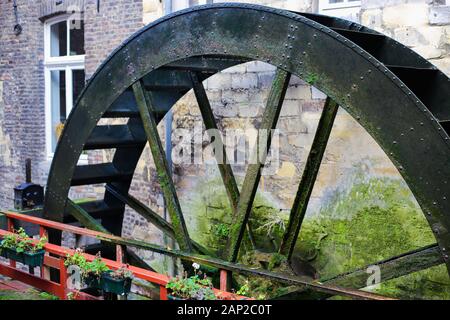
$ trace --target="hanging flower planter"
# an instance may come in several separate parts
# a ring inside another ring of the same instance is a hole
[[[125,278],[117,279],[113,277],[110,273],[105,273],[102,277],[101,282],[102,290],[105,292],[113,293],[119,295],[124,295],[129,293],[131,289],[132,279],[130,278]]]
[[[193,267],[195,271],[194,275],[188,278],[186,273],[181,277],[177,277],[170,279],[166,286],[168,290],[168,300],[216,300],[217,298],[213,290],[213,286],[211,280],[205,275],[202,276],[202,272],[197,270],[201,267],[197,263],[193,263]]]
[[[35,252],[24,252],[23,255],[23,263],[31,267],[33,267],[42,266],[44,261],[45,251],[46,250],[39,250]]]
[[[16,249],[10,248],[5,248],[6,254],[8,259],[13,260],[19,263],[24,263],[24,254],[21,252],[17,252]]]
[[[97,289],[101,289],[100,280],[100,278],[96,275],[92,273],[88,273],[84,278],[84,281],[85,285],[89,288]]]
[[[106,265],[101,258],[100,253],[98,253],[93,261],[89,262],[85,258],[81,249],[77,249],[73,255],[67,255],[64,264],[67,267],[71,266],[75,266],[79,267],[81,274],[82,279],[87,289],[101,289],[101,285],[100,280],[103,273],[104,273],[110,270]]]
[[[2,248],[0,248],[0,257],[7,258],[7,253],[6,249]]]
[[[123,266],[115,271],[106,272],[102,274],[101,282],[102,290],[105,292],[111,293],[119,295],[125,295],[129,293],[131,289],[132,279],[132,273],[127,266]]]
[[[19,229],[10,234],[5,235],[3,239],[0,244],[1,254],[4,257],[14,261],[28,265],[30,267],[42,266],[44,258],[45,252],[43,248],[48,239],[45,237],[40,238],[38,242],[34,243],[32,239],[28,236],[23,228],[19,228]]]

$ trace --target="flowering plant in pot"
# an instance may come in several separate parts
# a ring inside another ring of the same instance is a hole
[[[42,266],[45,253],[44,246],[47,242],[47,237],[41,237],[38,242],[35,242],[28,236],[23,228],[19,228],[18,230],[14,230],[14,232],[4,236],[0,244],[1,251],[3,256],[17,262],[23,263],[31,267]]]
[[[213,286],[211,280],[205,275],[202,276],[202,272],[197,270],[201,267],[197,263],[193,263],[194,271],[194,276],[188,277],[186,271],[182,276],[178,276],[170,279],[166,286],[169,292],[168,297],[169,300],[217,300],[213,290]]]
[[[102,274],[101,281],[102,291],[112,293],[119,295],[125,295],[129,293],[131,289],[131,285],[133,276],[133,273],[129,269],[129,265],[124,265],[118,269],[113,271],[111,270]]]
[[[107,272],[110,270],[102,260],[100,254],[101,253],[97,253],[95,258],[92,262],[87,262],[86,265],[84,272],[84,280],[86,284],[90,287],[93,287],[101,289],[100,279],[101,279],[103,273]]]
[[[98,253],[93,261],[88,262],[84,256],[82,249],[78,248],[73,255],[67,255],[64,263],[66,267],[71,266],[78,266],[80,270],[81,279],[88,288],[101,289],[100,281],[102,273],[109,271],[109,269],[106,265],[101,259],[100,253]]]

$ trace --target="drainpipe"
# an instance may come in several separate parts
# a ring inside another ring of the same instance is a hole
[[[165,116],[165,153],[169,168],[170,175],[172,175],[172,136],[171,138],[172,129],[173,113],[171,108]],[[168,273],[173,276],[176,274],[176,259],[165,256],[166,262],[168,266]],[[167,15],[172,12],[172,0],[164,0],[164,14]],[[169,239],[165,234],[164,236],[164,243],[167,248],[169,244],[172,249],[175,244],[173,239]],[[164,200],[164,211],[163,216],[166,221],[168,217],[167,214],[167,206]]]

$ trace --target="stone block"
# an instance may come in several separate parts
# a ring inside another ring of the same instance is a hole
[[[257,89],[249,90],[248,91],[248,101],[252,103],[261,103],[265,105],[266,99],[267,101],[268,90],[260,90],[258,87]]]
[[[430,25],[443,25],[450,24],[450,6],[444,5],[446,6],[430,6],[429,11],[429,21]]]
[[[222,102],[227,103],[237,103],[248,102],[249,100],[249,94],[248,90],[234,90],[228,89],[230,90],[223,90],[222,93]]]
[[[380,9],[370,9],[368,10],[363,10],[361,14],[361,23],[371,28],[378,28],[382,26],[382,10]]]
[[[418,46],[413,48],[413,50],[426,59],[435,59],[440,57],[443,55],[444,51],[433,46],[429,46],[424,45],[426,46]]]
[[[313,86],[311,88],[311,93],[312,99],[326,99],[327,95]]]
[[[287,161],[282,163],[276,174],[277,174],[277,176],[285,178],[290,178],[294,176],[296,172],[296,168],[294,164],[291,162],[287,162]]]
[[[286,92],[286,96],[285,99],[290,100],[297,100],[295,99],[307,100],[311,99],[311,87],[307,85],[298,85],[294,86],[289,86]]]
[[[292,75],[291,78],[290,82],[289,80],[289,85],[291,86],[298,85],[302,85],[304,86],[309,85],[307,83],[300,78],[295,75]]]
[[[254,61],[246,64],[246,68],[247,72],[274,72],[276,69],[276,67],[270,64],[264,62],[258,61]]]
[[[205,84],[207,89],[211,89],[215,90],[222,89],[230,88],[232,79],[231,74],[227,73],[219,73],[215,75],[206,80]]]
[[[321,100],[313,100],[309,101],[305,101],[301,103],[302,111],[303,112],[318,112],[322,110],[323,108],[324,102]]]
[[[428,23],[428,5],[424,3],[413,3],[409,4],[404,4],[386,7],[384,8],[383,13],[383,23],[386,27],[390,28],[401,27],[416,26],[425,25]]]
[[[399,27],[401,28],[396,28],[394,31],[394,38],[401,43],[406,46],[411,47],[415,46],[419,44],[427,44],[427,41],[422,34],[418,32],[415,28],[409,27]]]
[[[442,38],[445,33],[445,27],[441,26],[421,26],[417,28],[418,32],[427,40],[424,44],[433,45],[431,46],[439,47]]]
[[[280,129],[281,132],[286,134],[291,132],[296,133],[307,133],[308,129],[306,125],[303,121],[301,117],[288,117],[284,118],[279,119],[277,128]]]
[[[239,106],[239,116],[242,117],[257,117],[261,115],[262,115],[263,109],[261,105],[259,104],[253,103],[249,103],[251,104],[243,104]]]
[[[232,82],[231,84],[232,88],[239,88],[243,89],[256,88],[258,85],[258,77],[256,73],[247,73],[243,74],[232,74],[231,76]]]
[[[430,61],[434,64],[443,72],[448,76],[450,76],[450,57],[444,57],[446,58],[437,59]]]
[[[275,72],[266,72],[264,73],[258,73],[258,88],[270,88],[274,79]]]
[[[296,147],[303,147],[307,146],[307,144],[308,140],[304,138],[307,136],[305,134],[301,134],[295,133],[293,134],[289,134],[287,137],[289,145]]]
[[[283,103],[283,105],[281,111],[280,116],[296,116],[300,115],[301,111],[301,108],[300,101],[296,100],[285,100]]]

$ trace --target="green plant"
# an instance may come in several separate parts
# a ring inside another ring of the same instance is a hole
[[[212,230],[213,228],[213,233],[216,237],[224,239],[228,237],[229,233],[229,226],[223,223],[218,223],[220,224],[213,225]]]
[[[114,271],[110,272],[110,276],[115,279],[123,279],[130,278],[130,280],[133,276],[133,274],[129,269],[129,265],[124,265],[118,269]]]
[[[36,242],[32,248],[32,251],[35,252],[36,252],[43,249],[45,245],[48,241],[47,237],[43,236],[45,237],[41,237],[37,243]]]
[[[92,276],[96,278],[100,278],[101,274],[110,270],[102,260],[99,252],[93,261],[89,262],[86,259],[83,254],[83,250],[78,247],[72,255],[68,254],[66,257],[64,264],[66,267],[71,266],[77,266],[80,268],[81,276],[85,281],[87,277]]]
[[[216,298],[213,289],[212,283],[210,279],[206,275],[202,275],[201,271],[196,270],[200,268],[198,264],[194,263],[193,266],[196,271],[194,276],[188,277],[186,272],[183,276],[178,276],[173,278],[167,283],[166,288],[169,289],[171,294],[182,299],[203,300],[215,300]]]
[[[319,78],[317,74],[313,73],[309,73],[311,74],[308,74],[305,80],[308,84],[312,85],[317,82],[318,78]]]
[[[17,230],[15,230],[11,233],[4,236],[2,241],[0,244],[1,249],[14,249],[17,253],[30,252],[35,252],[43,249],[44,246],[47,242],[47,238],[42,236],[36,244],[25,231],[22,227]]]
[[[39,296],[44,299],[49,300],[58,300],[60,299],[56,296],[46,292],[42,292],[38,294],[40,295]]]
[[[278,253],[274,253],[271,258],[269,262],[268,269],[271,270],[279,266],[283,263],[287,261],[287,257]]]
[[[85,257],[84,258],[82,249],[79,248],[78,247],[73,255],[67,254],[66,257],[64,264],[67,267],[73,265],[78,266],[81,270],[82,272],[86,270],[87,261]]]
[[[246,281],[240,288],[236,293],[238,295],[247,296],[249,293],[250,289],[248,281]]]
[[[102,260],[100,255],[100,251],[99,253],[97,253],[95,258],[92,262],[87,262],[85,268],[86,274],[88,274],[92,275],[96,277],[100,277],[102,273],[106,272],[110,270]]]

